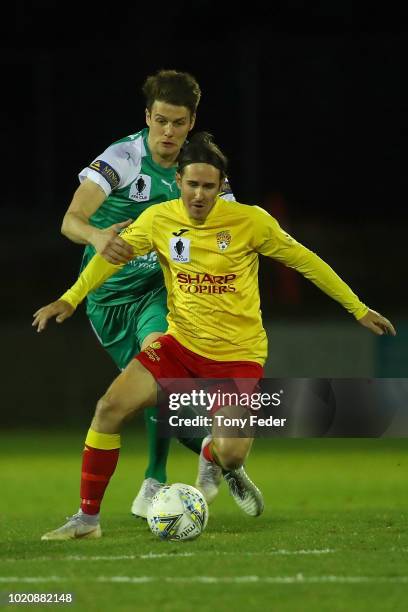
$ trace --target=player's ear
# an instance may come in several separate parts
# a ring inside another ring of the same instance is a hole
[[[178,172],[176,172],[176,183],[179,189],[181,190],[181,174]]]
[[[146,108],[145,111],[146,124],[150,127],[151,123],[151,116],[148,108]]]
[[[220,173],[220,179],[219,192],[222,192],[226,190],[226,185],[228,190],[229,187],[228,186],[228,180]]]
[[[196,114],[194,114],[191,118],[189,130],[190,131],[192,130],[195,124],[196,118]]]

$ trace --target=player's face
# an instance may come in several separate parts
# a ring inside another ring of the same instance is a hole
[[[146,109],[146,122],[149,128],[148,144],[154,160],[160,164],[170,165],[174,163],[185,140],[189,132],[194,127],[195,116],[192,117],[190,111],[187,107],[171,105],[161,101],[156,100],[153,104],[151,110]]]
[[[209,164],[203,163],[192,163],[184,168],[182,175],[177,174],[177,183],[181,191],[181,197],[189,215],[193,219],[200,221],[204,221],[214,205],[216,197],[221,190],[222,182],[219,169]]]

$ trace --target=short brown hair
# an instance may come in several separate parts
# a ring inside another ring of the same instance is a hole
[[[147,108],[150,112],[153,104],[156,100],[177,106],[186,106],[190,111],[192,116],[195,115],[201,96],[201,90],[199,84],[193,76],[185,72],[179,72],[175,70],[160,70],[155,74],[147,77],[142,89],[145,96]]]

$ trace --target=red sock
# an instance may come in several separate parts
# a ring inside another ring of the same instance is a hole
[[[209,461],[217,463],[216,459],[213,453],[212,447],[213,445],[213,441],[210,441],[203,449],[203,455],[206,460]]]
[[[81,508],[84,513],[89,514],[96,514],[99,512],[102,499],[111,477],[115,470],[119,455],[119,448],[110,450],[101,450],[85,445],[83,453],[80,494],[81,498]]]

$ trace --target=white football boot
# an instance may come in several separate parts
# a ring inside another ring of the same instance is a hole
[[[208,504],[212,502],[218,493],[220,484],[222,479],[222,470],[220,466],[214,462],[208,460],[204,457],[203,452],[204,447],[211,441],[212,436],[210,435],[203,439],[199,460],[198,475],[194,486],[202,492]]]
[[[228,485],[230,493],[238,506],[247,514],[255,517],[260,515],[263,511],[264,505],[262,493],[250,479],[246,473],[244,467],[242,466],[236,470],[232,470],[224,474],[224,479]]]
[[[84,521],[82,512],[80,511],[71,517],[67,517],[68,521],[61,527],[53,531],[45,533],[41,538],[41,540],[58,540],[81,539],[94,539],[102,537],[102,532],[98,521],[94,524]]]
[[[136,517],[145,519],[147,516],[147,510],[150,505],[152,498],[155,494],[159,490],[165,485],[153,478],[146,478],[143,482],[139,492],[133,502],[131,508],[131,513]]]

